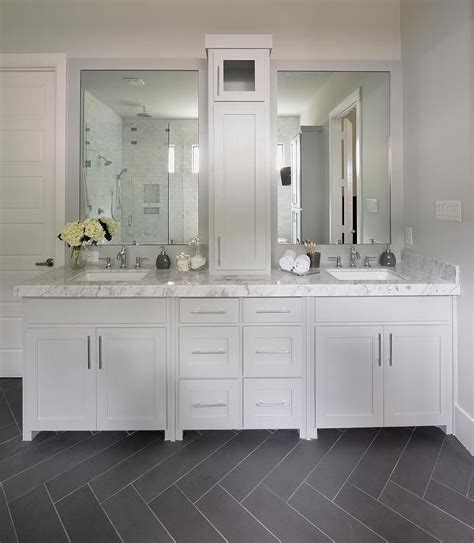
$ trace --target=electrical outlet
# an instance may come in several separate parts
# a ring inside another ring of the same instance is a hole
[[[405,229],[405,244],[409,245],[413,245],[413,230],[412,226],[406,226]]]
[[[460,222],[462,221],[461,212],[461,201],[435,201],[435,219],[441,221]]]

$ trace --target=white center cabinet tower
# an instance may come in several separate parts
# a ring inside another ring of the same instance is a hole
[[[209,80],[209,169],[210,221],[209,264],[211,273],[220,274],[261,274],[270,273],[271,263],[270,190],[271,155],[270,150],[270,56],[273,38],[269,35],[206,35],[205,43],[208,54]]]

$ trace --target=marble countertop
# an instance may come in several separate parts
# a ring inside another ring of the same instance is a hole
[[[231,297],[313,296],[317,297],[340,296],[443,296],[460,295],[460,286],[458,280],[442,278],[427,271],[401,265],[393,270],[401,279],[390,281],[372,281],[338,280],[327,271],[328,267],[321,267],[320,273],[301,277],[277,270],[272,270],[272,274],[259,276],[211,275],[207,272],[191,272],[184,274],[177,274],[175,270],[142,269],[147,273],[143,280],[130,282],[87,282],[76,279],[86,270],[70,270],[62,267],[38,276],[14,287],[14,294],[19,297],[50,298],[79,297],[83,298],[132,297]],[[99,269],[93,268],[86,271],[102,271]]]

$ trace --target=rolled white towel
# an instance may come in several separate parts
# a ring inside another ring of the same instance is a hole
[[[295,260],[294,262],[293,271],[300,274],[305,273],[310,270],[310,263],[311,263],[310,259],[307,255],[303,254],[304,255],[299,255]]]
[[[279,264],[281,269],[287,271],[291,271],[293,268],[296,256],[296,252],[290,249],[285,251],[279,260]]]

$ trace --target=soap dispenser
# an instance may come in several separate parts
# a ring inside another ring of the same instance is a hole
[[[167,254],[164,247],[162,245],[160,253],[157,258],[156,261],[156,268],[159,269],[169,269],[170,267],[170,258]]]
[[[395,267],[396,263],[396,258],[394,253],[390,250],[390,247],[391,246],[387,245],[385,251],[381,254],[380,259],[380,265],[383,267]]]

